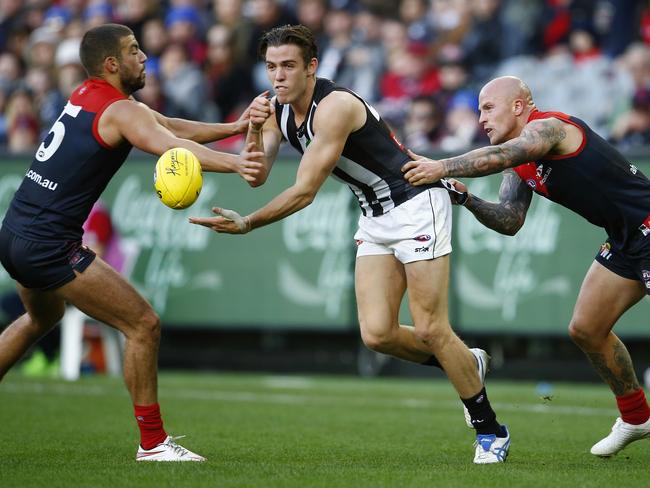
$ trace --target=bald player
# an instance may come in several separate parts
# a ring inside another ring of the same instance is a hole
[[[498,203],[488,202],[468,193],[465,185],[456,181],[456,189],[467,193],[455,202],[464,205],[484,225],[503,234],[514,235],[523,225],[534,192],[570,209],[606,231],[608,238],[600,248],[583,282],[569,327],[570,337],[585,353],[596,370],[614,393],[620,413],[609,435],[590,448],[593,455],[610,458],[632,442],[650,436],[650,409],[625,346],[612,330],[620,316],[650,292],[650,181],[612,146],[594,132],[581,119],[559,112],[543,112],[537,109],[529,89],[519,78],[502,76],[487,83],[479,94],[480,121],[492,144],[456,157],[434,161],[411,153],[413,161],[404,165],[402,170],[407,181],[416,186],[433,183],[444,177],[474,177],[503,172]]]

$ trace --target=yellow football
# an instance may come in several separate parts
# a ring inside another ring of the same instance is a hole
[[[173,209],[185,209],[194,203],[198,197],[202,188],[202,173],[199,161],[191,151],[183,148],[173,148],[162,154],[156,164],[154,176],[154,184],[156,192],[162,203]]]

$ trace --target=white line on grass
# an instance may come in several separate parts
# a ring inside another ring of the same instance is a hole
[[[394,398],[363,396],[321,396],[310,394],[286,394],[239,391],[209,391],[197,389],[180,389],[167,392],[163,391],[161,396],[169,396],[190,400],[214,401],[240,403],[257,403],[298,405],[313,404],[352,407],[410,408],[415,409],[460,409],[460,401],[434,401],[411,398]],[[21,383],[8,382],[0,385],[0,394],[50,394],[66,396],[74,395],[81,396],[126,396],[126,392],[100,386],[83,384]],[[616,415],[616,410],[608,408],[561,405],[520,403],[516,404],[493,402],[494,409],[499,412],[504,411],[542,414],[604,416],[611,417]]]

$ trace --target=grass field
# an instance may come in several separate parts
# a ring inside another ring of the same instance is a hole
[[[310,487],[544,487],[644,487],[649,486],[650,442],[641,440],[615,458],[603,461],[588,454],[590,446],[608,432],[617,414],[606,386],[554,385],[551,400],[541,398],[534,384],[490,382],[488,392],[501,420],[509,425],[512,435],[511,455],[505,465],[473,466],[473,434],[464,424],[460,404],[447,382],[397,378],[367,380],[350,377],[286,377],[242,374],[188,374],[162,373],[160,379],[160,396],[166,428],[172,435],[187,434],[181,443],[209,458],[207,463],[135,463],[138,435],[128,395],[119,378],[87,377],[76,383],[28,379],[12,373],[0,384],[0,487]]]

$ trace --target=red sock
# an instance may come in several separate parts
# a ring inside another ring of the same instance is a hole
[[[616,399],[619,411],[620,411],[622,420],[627,423],[637,425],[645,423],[650,417],[650,408],[648,405],[643,389],[639,389],[633,393],[623,396],[617,396]]]
[[[163,428],[159,404],[155,404],[144,406],[134,405],[135,416],[140,430],[141,438],[140,446],[144,449],[150,449],[163,442],[166,438],[167,434]]]

